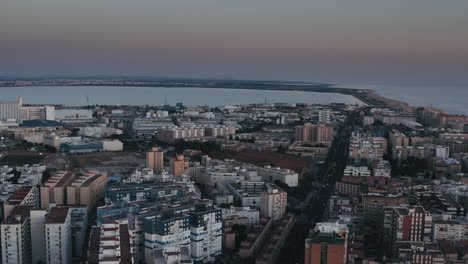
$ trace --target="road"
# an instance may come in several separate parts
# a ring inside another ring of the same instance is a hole
[[[354,121],[358,116],[360,109],[357,109],[350,113],[344,123],[340,128],[334,141],[326,161],[322,166],[319,179],[323,187],[318,191],[313,191],[309,193],[301,204],[301,214],[296,218],[296,222],[290,234],[280,255],[280,260],[276,263],[285,263],[289,264],[304,263],[304,246],[305,240],[309,235],[310,229],[315,227],[315,223],[321,221],[325,212],[328,200],[333,192],[336,180],[340,179],[344,170],[348,156],[349,139]]]

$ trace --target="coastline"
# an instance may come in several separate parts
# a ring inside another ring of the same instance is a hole
[[[373,102],[369,105],[372,105],[378,107],[386,107],[397,112],[399,112],[412,113],[414,109],[413,107],[409,105],[409,103],[401,101],[390,99],[386,97],[380,95],[375,91],[369,90],[365,90],[365,96],[364,94],[365,99],[360,97],[359,95],[352,95],[354,96],[360,100],[367,103],[367,101]]]
[[[0,88],[25,87],[56,86],[82,87],[97,86],[134,87],[157,88],[200,88],[223,89],[261,90],[280,91],[296,91],[326,93],[334,93],[352,96],[370,106],[381,107],[386,107],[398,112],[413,112],[413,108],[408,103],[387,98],[380,95],[375,91],[367,89],[343,88],[338,88],[328,84],[312,84],[300,85],[292,84],[270,83],[216,82],[190,82],[186,83],[176,82],[159,82],[155,83],[149,82],[133,82],[129,81],[123,82],[117,82],[109,81],[103,82],[93,81],[77,83],[47,81],[45,82],[41,81],[28,84],[23,84],[17,85],[14,83],[0,84]]]

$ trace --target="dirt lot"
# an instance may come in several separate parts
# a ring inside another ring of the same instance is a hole
[[[105,172],[108,172],[110,176],[129,176],[135,169],[145,167],[145,153],[123,152],[98,152],[100,153],[82,154],[84,155],[70,156],[68,157],[71,163],[71,168],[78,168],[84,170],[97,170]]]
[[[296,171],[300,173],[304,173],[309,171],[310,167],[314,160],[309,157],[300,157],[273,152],[263,151],[248,150],[244,150],[239,152],[218,152],[213,155],[214,158],[223,159],[227,158],[229,159],[233,159],[260,166],[271,165],[283,168],[288,168]]]

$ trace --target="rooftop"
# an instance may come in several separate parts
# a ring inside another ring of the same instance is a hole
[[[32,186],[22,186],[20,189],[16,190],[13,194],[8,200],[8,204],[13,205],[19,205],[30,192],[34,187]]]
[[[17,224],[22,223],[28,218],[30,214],[30,210],[32,209],[32,206],[16,206],[11,212],[8,216],[3,222],[3,224]]]
[[[29,127],[61,127],[62,125],[62,124],[56,121],[48,120],[26,120],[22,122],[22,126]]]
[[[46,219],[46,224],[60,224],[65,222],[67,217],[69,213],[69,207],[53,207],[50,211]]]

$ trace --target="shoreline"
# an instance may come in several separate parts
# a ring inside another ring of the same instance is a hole
[[[92,86],[101,87],[131,87],[154,88],[198,88],[221,89],[259,90],[280,91],[299,91],[306,92],[329,93],[334,93],[352,96],[369,106],[380,107],[386,107],[398,112],[413,112],[413,107],[406,102],[390,99],[382,96],[372,90],[366,89],[344,88],[337,88],[327,84],[297,85],[274,83],[238,83],[234,82],[228,83],[205,82],[183,83],[176,83],[172,82],[168,83],[143,83],[121,82],[113,83],[114,82],[100,83],[92,82],[77,84],[63,83],[47,82],[45,83],[35,83],[30,85],[26,84],[18,85],[10,85],[0,84],[0,88],[29,87],[61,86],[74,87],[88,87]]]

